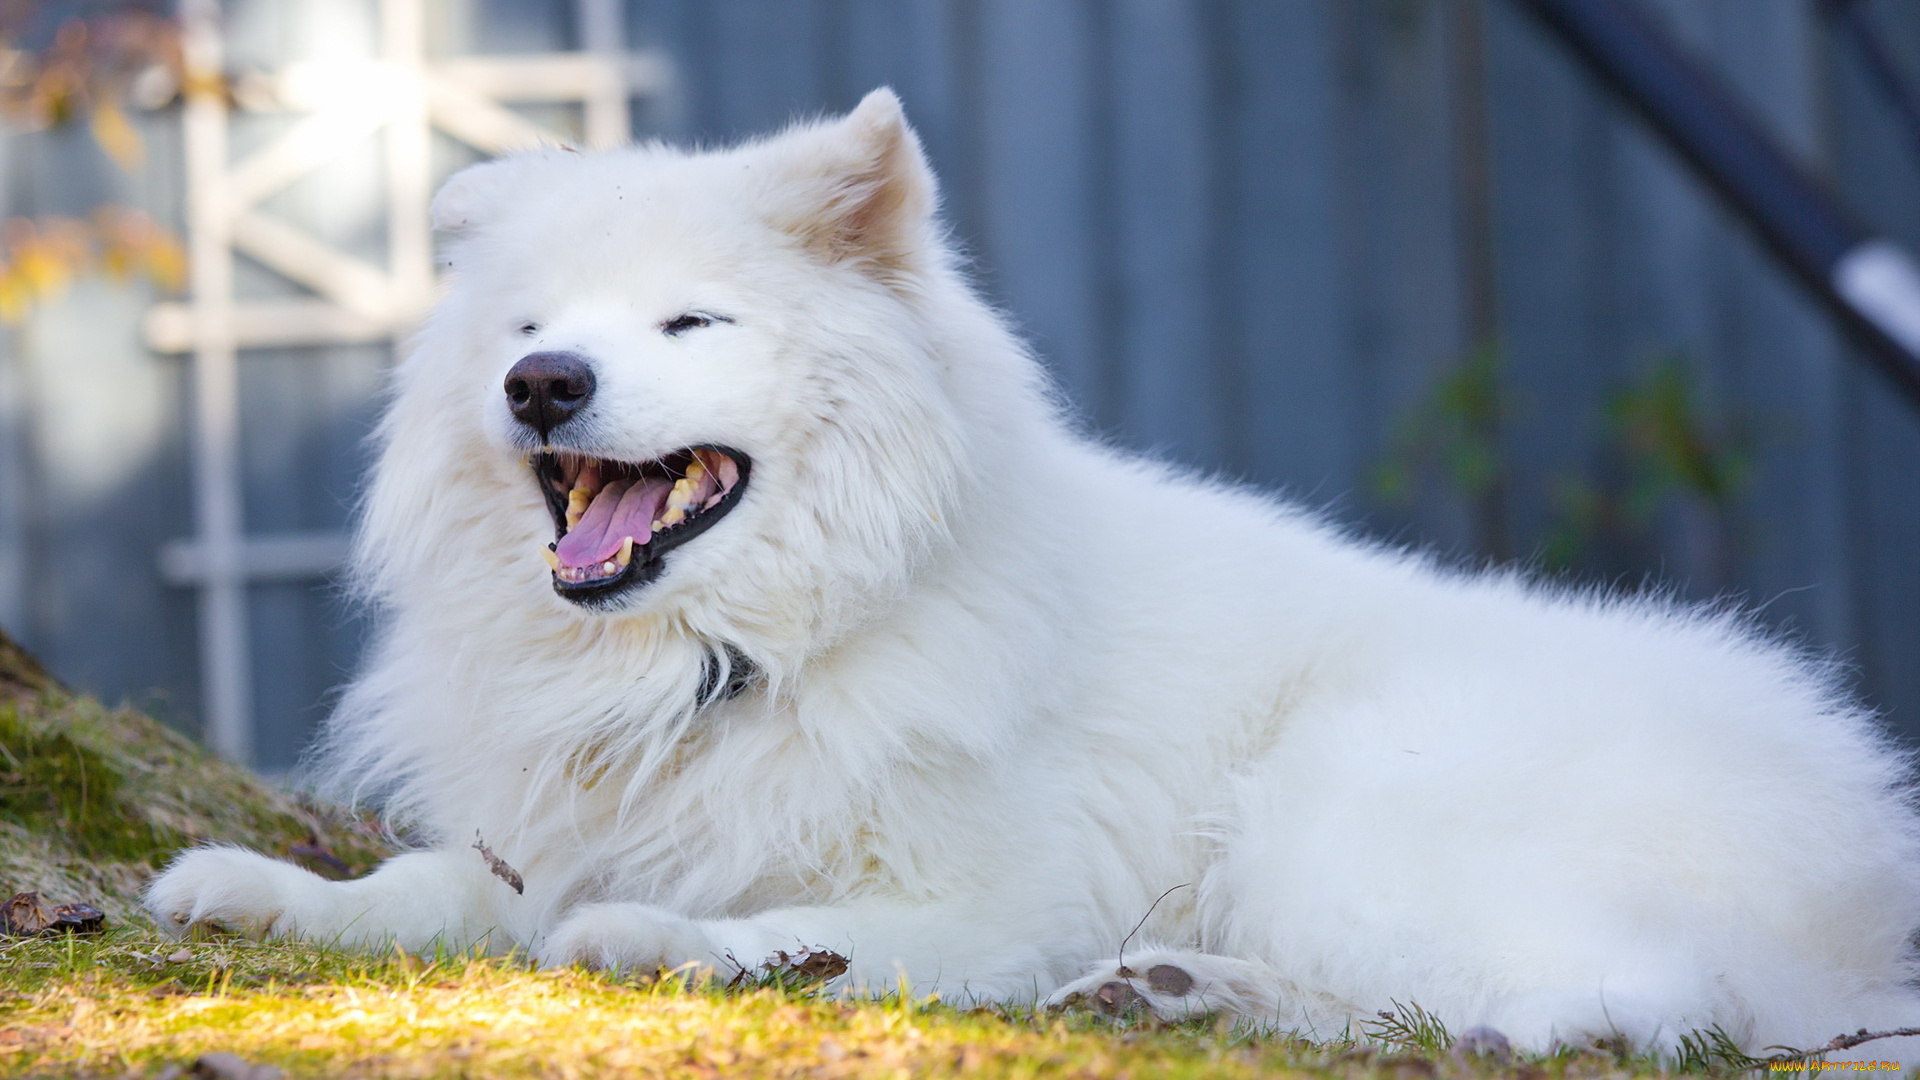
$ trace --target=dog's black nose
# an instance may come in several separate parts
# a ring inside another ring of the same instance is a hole
[[[565,352],[541,352],[525,356],[509,370],[504,387],[511,411],[519,421],[538,431],[543,442],[547,441],[551,432],[580,411],[592,397],[596,383],[591,365],[579,355]]]

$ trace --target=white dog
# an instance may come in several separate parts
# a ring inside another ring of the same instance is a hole
[[[451,289],[401,367],[357,550],[366,589],[385,616],[373,659],[333,720],[326,761],[436,841],[345,884],[235,848],[187,852],[149,890],[162,925],[218,924],[365,946],[479,942],[526,948],[546,964],[752,966],[777,951],[823,946],[851,957],[850,988],[908,982],[954,999],[1063,1001],[1177,1017],[1212,1010],[1328,1036],[1394,1002],[1416,1002],[1457,1029],[1488,1024],[1528,1049],[1608,1037],[1670,1051],[1688,1031],[1718,1027],[1746,1046],[1814,1045],[1863,1027],[1920,1023],[1910,936],[1920,924],[1920,831],[1908,802],[1906,763],[1824,668],[1726,612],[1552,590],[1511,575],[1463,575],[1348,537],[1299,508],[1096,446],[1071,430],[1032,355],[968,284],[935,217],[935,182],[894,95],[877,90],[850,115],[721,152],[537,153],[473,167],[447,183],[433,215],[450,240]],[[525,878],[523,895],[474,848],[476,835]]]

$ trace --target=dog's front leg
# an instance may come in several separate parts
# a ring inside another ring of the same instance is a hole
[[[835,906],[785,908],[740,920],[693,920],[645,904],[597,903],[577,910],[540,941],[535,952],[545,965],[583,964],[636,971],[693,967],[723,973],[755,969],[775,955],[826,949],[842,954],[851,962],[842,984],[853,989],[878,992],[900,985],[922,994],[937,990],[981,1000],[1031,999],[1049,990],[1087,946],[1072,941],[1040,911],[1001,911],[971,904],[862,901]]]
[[[368,877],[335,883],[291,864],[235,847],[203,847],[183,853],[146,889],[145,906],[162,928],[181,935],[198,926],[216,925],[260,937],[299,937],[321,943],[363,948],[384,948],[396,942],[412,951],[440,944],[459,949],[484,941],[503,949],[511,943],[497,929],[502,919],[497,900],[503,889],[469,851],[417,852],[390,858]]]

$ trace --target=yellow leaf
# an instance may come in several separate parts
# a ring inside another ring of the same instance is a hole
[[[144,142],[123,111],[115,105],[102,102],[92,110],[91,130],[96,141],[109,156],[123,169],[133,171],[144,163]]]
[[[31,309],[31,291],[17,273],[10,270],[0,271],[0,321],[10,325],[19,325]]]
[[[146,258],[146,273],[153,282],[170,291],[178,291],[184,287],[187,276],[187,262],[184,248],[172,235],[157,228],[145,250]]]
[[[17,250],[14,254],[18,273],[31,288],[33,292],[43,297],[54,296],[64,291],[71,278],[71,268],[53,252],[44,245],[36,243]]]
[[[102,268],[108,277],[116,281],[124,281],[129,277],[132,270],[132,261],[135,253],[125,246],[118,244],[110,244],[104,249],[100,260]]]

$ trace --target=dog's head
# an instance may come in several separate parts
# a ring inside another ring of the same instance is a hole
[[[590,155],[554,150],[482,164],[454,176],[433,202],[434,225],[446,235],[450,288],[400,372],[360,549],[377,589],[488,591],[587,620],[728,606],[728,618],[820,623],[830,609],[901,582],[940,534],[965,451],[941,357],[955,332],[939,305],[983,311],[961,284],[934,217],[935,183],[896,97],[882,89],[847,116],[725,151],[693,154],[655,145]]]

